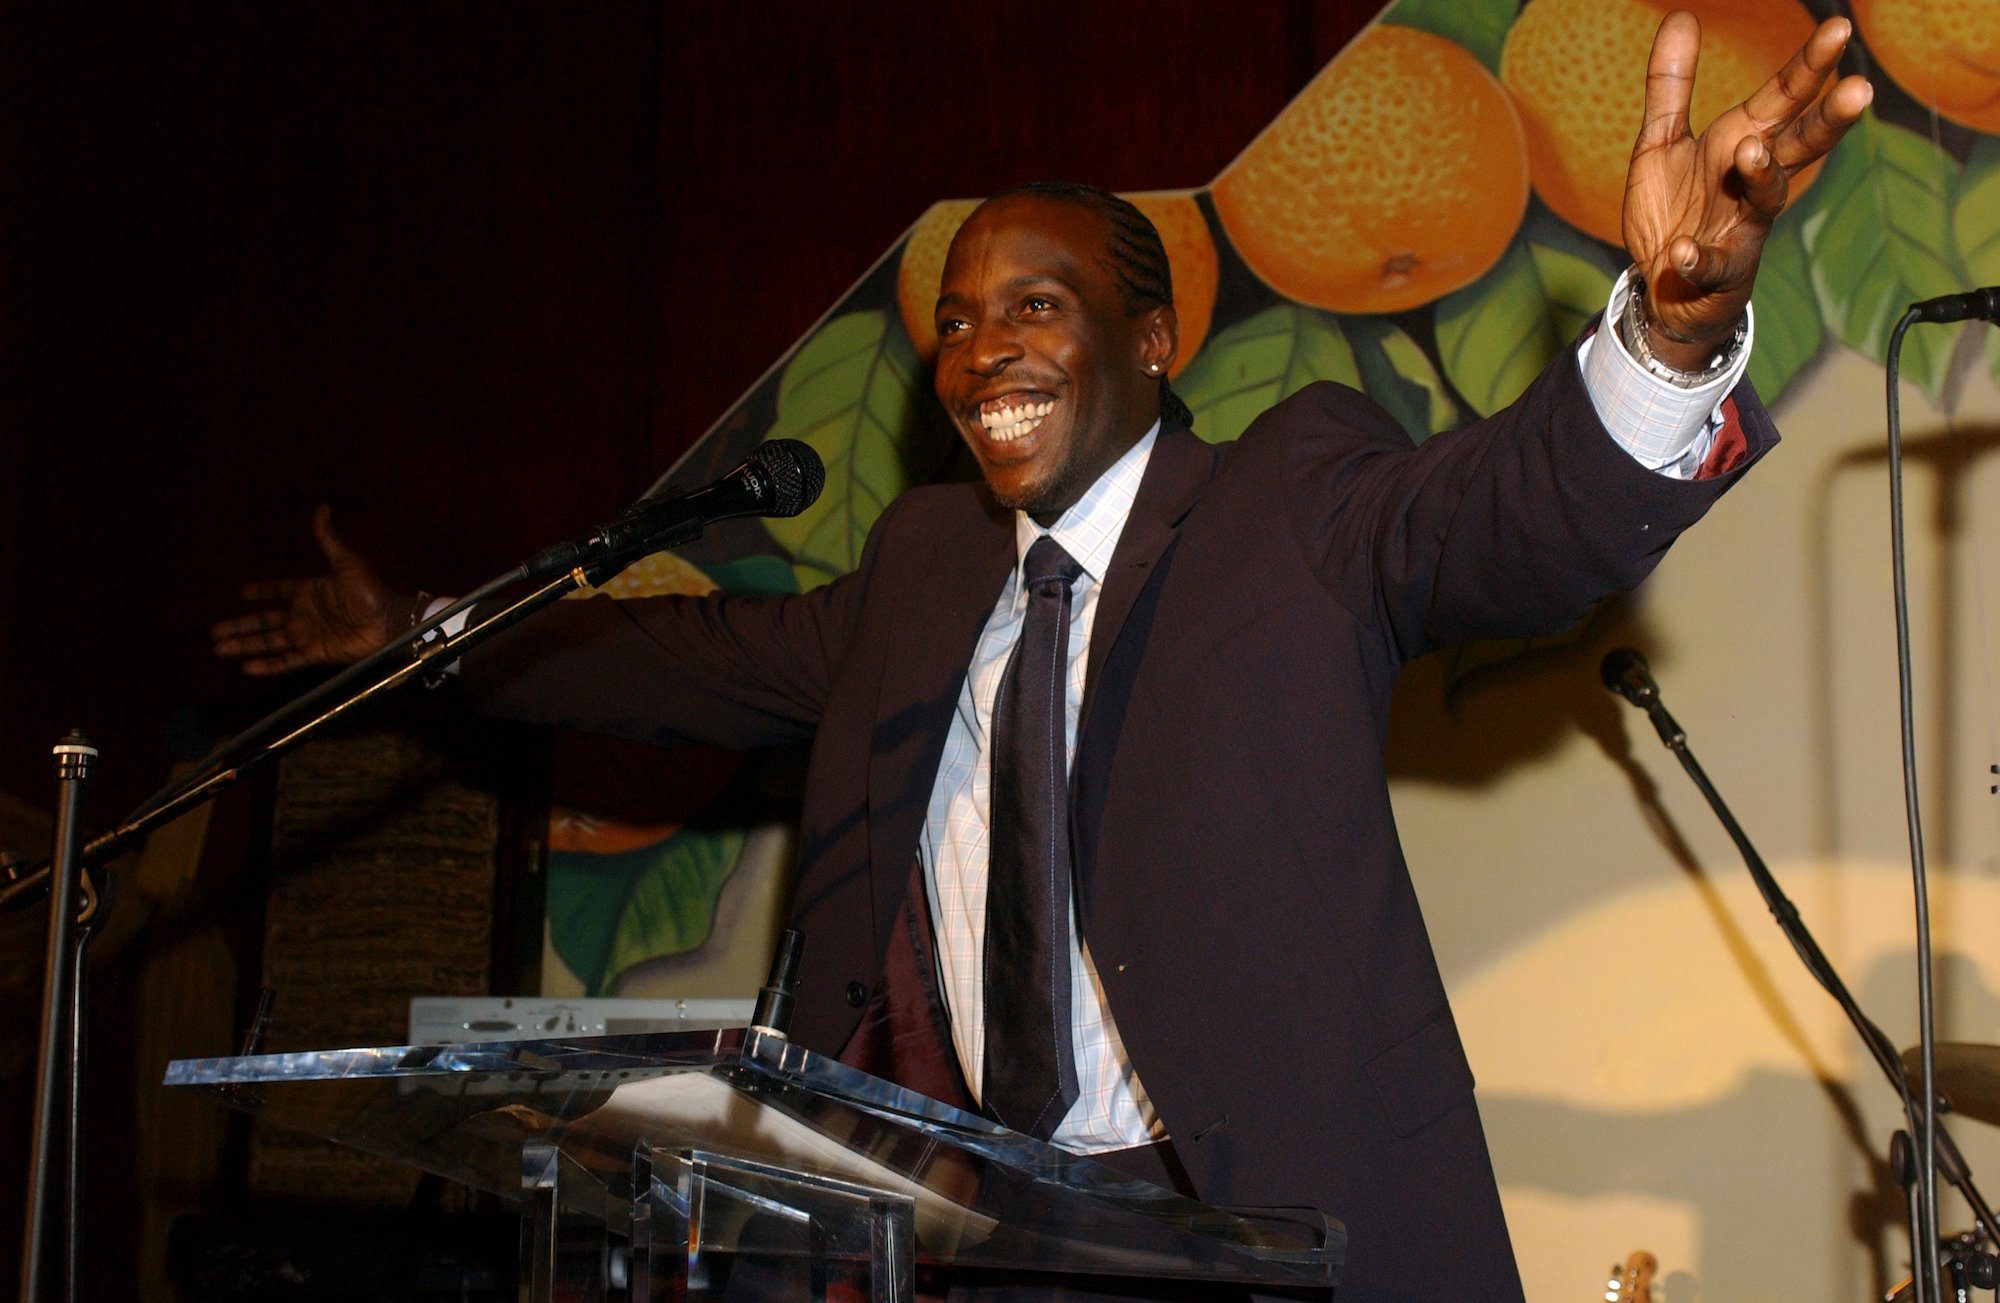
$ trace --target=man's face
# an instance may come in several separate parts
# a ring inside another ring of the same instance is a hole
[[[1172,307],[1158,307],[1128,316],[1121,303],[1107,253],[1108,221],[1087,207],[1046,197],[1018,194],[991,201],[974,212],[955,237],[943,273],[936,320],[941,345],[935,373],[935,392],[973,453],[998,501],[1049,525],[1146,432],[1158,413],[1158,379],[1173,356],[1176,337]]]

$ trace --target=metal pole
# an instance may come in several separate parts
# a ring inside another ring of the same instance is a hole
[[[94,910],[89,918],[79,922],[73,945],[72,994],[68,1013],[70,1066],[68,1088],[66,1184],[64,1299],[72,1303],[81,1297],[79,1286],[80,1235],[83,1222],[83,1164],[86,1061],[88,1041],[88,944],[98,917]]]
[[[81,732],[72,729],[54,749],[58,797],[51,876],[50,911],[44,978],[45,998],[41,1028],[40,1065],[36,1096],[36,1122],[30,1167],[30,1182],[19,1297],[26,1303],[42,1298],[48,1212],[58,1150],[54,1134],[65,1091],[70,995],[78,890],[84,788],[97,752]]]

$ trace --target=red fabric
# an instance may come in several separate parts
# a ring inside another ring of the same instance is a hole
[[[839,1056],[840,1063],[904,1086],[966,1112],[977,1112],[960,1070],[942,1004],[928,975],[935,970],[921,868],[913,864],[910,886],[897,915],[897,933],[885,952],[883,971],[867,998],[861,1021]]]
[[[1725,422],[1718,432],[1710,452],[1695,477],[1696,481],[1715,478],[1735,470],[1743,461],[1748,451],[1748,441],[1739,419],[1736,399],[1733,391],[1720,406]]]

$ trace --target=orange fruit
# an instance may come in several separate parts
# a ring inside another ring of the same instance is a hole
[[[2000,134],[2000,7],[1991,0],[1853,0],[1852,13],[1866,45],[1884,70],[1916,98],[1950,120],[1984,132]]]
[[[1502,53],[1500,79],[1512,95],[1527,134],[1530,171],[1536,193],[1560,218],[1597,239],[1623,246],[1622,209],[1626,175],[1643,114],[1645,70],[1654,35],[1666,14],[1676,8],[1689,10],[1701,21],[1702,40],[1690,112],[1690,129],[1698,134],[1719,114],[1747,98],[1800,49],[1816,24],[1799,0],[1531,0],[1510,28]],[[1818,163],[1792,178],[1791,195],[1795,198],[1818,175]]]
[[[951,241],[966,218],[984,201],[976,199],[955,199],[934,203],[918,220],[908,236],[898,268],[897,291],[900,314],[907,333],[926,367],[934,363],[938,348],[934,318],[942,272]]]
[[[1195,198],[1183,191],[1124,195],[1156,226],[1169,259],[1180,342],[1168,374],[1177,374],[1199,349],[1208,331],[1218,284],[1220,262],[1206,223]],[[903,324],[926,367],[934,363],[937,351],[934,318],[939,284],[951,241],[964,221],[982,200],[947,200],[933,205],[911,229],[898,270],[898,304]]]
[[[559,803],[551,804],[547,827],[548,851],[615,855],[660,843],[683,827],[679,820],[636,823]],[[734,775],[741,761],[738,755],[706,747],[686,747],[663,751],[649,751],[640,768],[657,782],[657,790],[675,793],[671,806],[691,811],[702,810]],[[660,551],[643,557],[595,588],[578,590],[568,596],[581,599],[601,594],[619,600],[667,595],[702,596],[717,591],[718,585],[698,567],[670,551]],[[636,746],[600,738],[580,742],[584,759],[595,766],[619,762],[618,753],[604,748]],[[566,767],[559,753],[557,767],[582,772],[574,756]]]
[[[1174,377],[1195,356],[1206,339],[1219,281],[1219,257],[1206,220],[1193,196],[1184,192],[1129,194],[1124,196],[1144,213],[1157,229],[1167,254],[1172,278],[1178,333],[1177,351],[1167,373]]]
[[[1274,288],[1296,300],[1342,312],[1381,313],[1414,307],[1469,284],[1491,268],[1508,246],[1524,213],[1528,191],[1526,148],[1514,107],[1497,81],[1470,53],[1451,41],[1414,28],[1378,22],[1347,46],[1217,180],[1212,196],[1223,227],[1249,267]]]
[[[550,812],[547,848],[550,852],[570,852],[603,855],[617,855],[663,841],[680,828],[678,823],[640,825],[629,824],[564,807],[553,807]]]
[[[600,594],[619,599],[666,595],[701,596],[716,590],[717,585],[698,568],[673,553],[663,551],[647,555],[594,588],[583,588],[566,596],[570,598],[587,598]],[[600,854],[614,854],[661,841],[680,825],[632,825],[555,805],[550,811],[548,848],[552,851],[579,851]]]

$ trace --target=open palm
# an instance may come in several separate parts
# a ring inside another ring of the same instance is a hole
[[[1790,178],[1828,152],[1872,101],[1872,89],[1862,77],[1844,77],[1822,94],[1850,35],[1846,19],[1823,21],[1801,49],[1748,99],[1718,116],[1699,137],[1691,134],[1688,117],[1700,47],[1700,25],[1693,15],[1676,11],[1661,23],[1649,58],[1643,121],[1628,171],[1622,217],[1624,242],[1646,281],[1656,354],[1683,369],[1700,369],[1732,332],[1749,300],[1765,236],[1786,202]]]
[[[412,599],[398,597],[332,530],[328,507],[319,507],[312,526],[329,571],[313,578],[263,581],[246,585],[241,594],[246,602],[265,605],[265,609],[217,623],[210,632],[215,653],[241,662],[244,672],[255,675],[273,675],[313,665],[352,663],[387,643],[393,631],[407,623]]]

